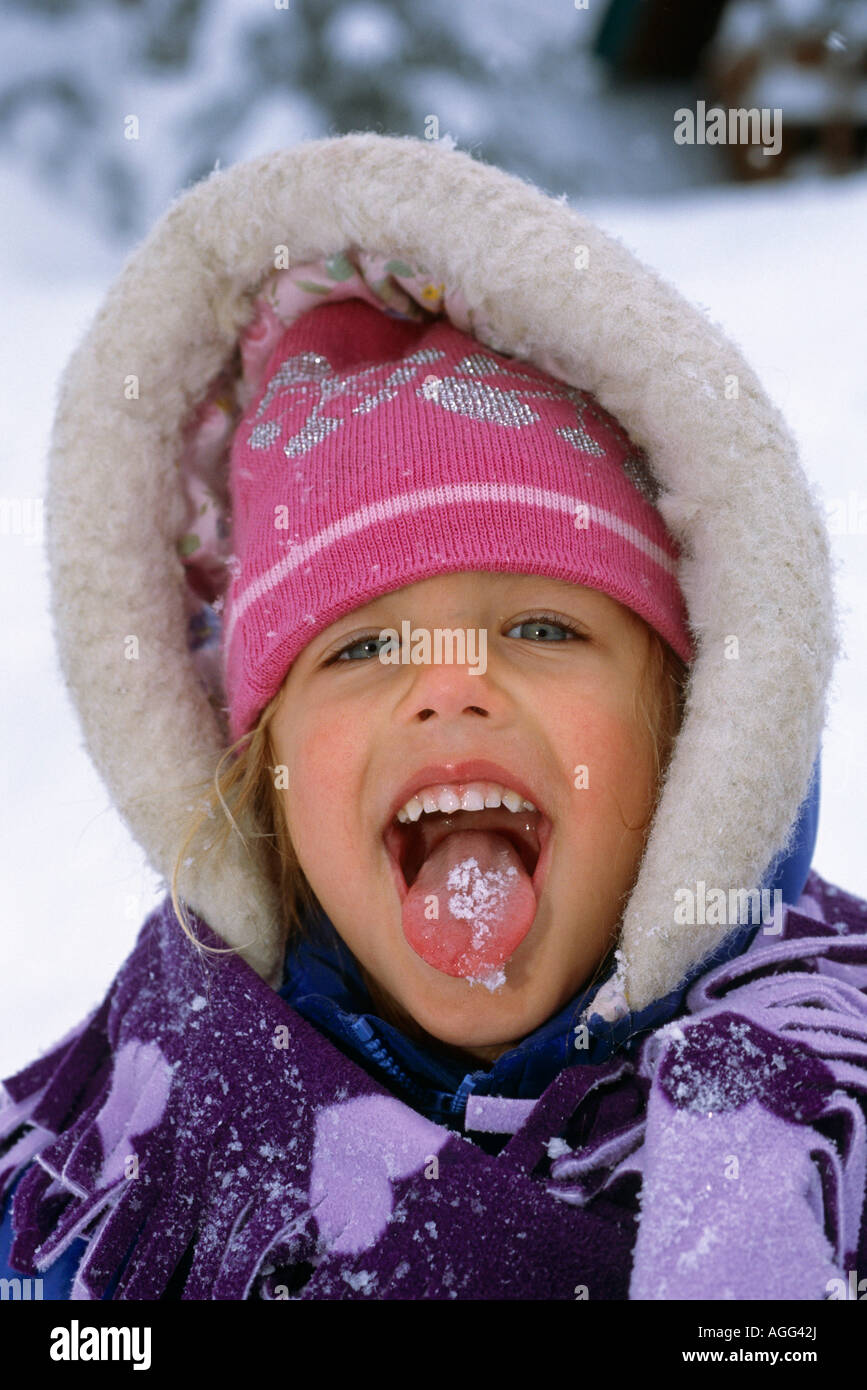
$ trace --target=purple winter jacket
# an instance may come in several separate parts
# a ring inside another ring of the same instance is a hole
[[[5,1082],[0,1192],[29,1164],[14,1194],[12,1265],[26,1275],[44,1271],[81,1235],[87,1236],[71,1297],[81,1299],[245,1299],[821,1299],[841,1297],[867,1270],[865,1111],[867,1086],[867,904],[811,875],[775,938],[758,933],[745,953],[698,976],[680,1017],[650,1033],[634,1058],[565,1067],[534,1104],[486,1098],[468,1109],[467,1125],[512,1135],[496,1156],[407,1106],[303,1019],[236,954],[205,962],[174,921],[170,899],[148,917],[133,951],[95,1012],[52,1051]],[[204,922],[194,918],[201,940],[220,944]]]

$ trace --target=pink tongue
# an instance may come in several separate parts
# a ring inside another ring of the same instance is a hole
[[[450,832],[424,862],[403,903],[402,926],[408,943],[428,964],[446,974],[499,985],[505,977],[495,978],[496,969],[513,954],[533,923],[537,904],[531,881],[516,850],[505,836],[488,830],[467,830]]]

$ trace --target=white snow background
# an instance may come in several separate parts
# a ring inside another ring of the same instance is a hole
[[[81,745],[78,724],[60,674],[50,629],[46,567],[39,535],[19,535],[5,522],[0,555],[6,675],[3,698],[3,923],[0,953],[0,1076],[7,1075],[51,1046],[98,1002],[164,889],[126,830]],[[653,202],[573,200],[717,320],[750,360],[799,439],[805,468],[829,507],[850,495],[867,511],[864,458],[867,433],[867,277],[863,266],[867,224],[867,174],[846,178],[704,189]],[[45,490],[47,449],[59,374],[123,262],[121,253],[96,246],[91,228],[71,220],[68,203],[53,203],[12,165],[0,168],[5,194],[0,220],[5,242],[0,272],[4,303],[0,496],[40,500]],[[824,741],[821,823],[814,865],[825,878],[867,896],[862,779],[865,767],[864,693],[867,688],[867,533],[833,535],[846,652],[837,669],[830,720]]]

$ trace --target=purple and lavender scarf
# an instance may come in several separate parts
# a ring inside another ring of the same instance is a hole
[[[757,934],[749,951],[702,974],[689,991],[686,1014],[649,1034],[634,1057],[564,1068],[534,1103],[481,1095],[467,1110],[467,1131],[510,1136],[497,1155],[410,1108],[293,1010],[237,956],[202,959],[175,922],[169,898],[149,918],[100,1007],[48,1054],[6,1081],[0,1124],[0,1197],[25,1169],[14,1195],[12,1265],[31,1276],[46,1270],[83,1234],[87,1239],[70,1296],[76,1299],[627,1299],[824,1299],[852,1269],[867,1274],[864,1198],[867,1089],[867,905],[811,876],[796,909],[787,910],[781,936]],[[221,945],[202,919],[192,918],[201,941]]]

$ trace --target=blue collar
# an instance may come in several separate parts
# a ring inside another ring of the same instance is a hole
[[[631,1012],[613,1023],[594,1013],[582,1020],[588,1032],[578,1031],[581,1013],[614,969],[614,964],[591,986],[583,988],[559,1011],[490,1066],[467,1070],[467,1063],[432,1040],[422,1045],[376,1014],[355,959],[325,914],[307,916],[304,935],[293,942],[287,952],[284,983],[279,992],[289,1005],[351,1055],[363,1063],[427,1117],[460,1129],[469,1094],[537,1099],[566,1065],[603,1063],[613,1056],[632,1053],[647,1031],[674,1016],[682,1007],[684,994],[695,977],[712,963],[705,960],[671,993],[640,1012]],[[750,926],[729,937],[712,962],[727,960],[747,948],[759,928]]]

